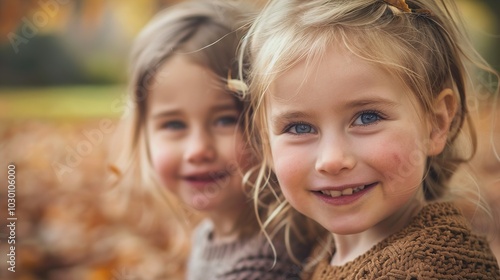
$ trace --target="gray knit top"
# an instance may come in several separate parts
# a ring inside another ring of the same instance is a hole
[[[187,275],[187,280],[213,280],[217,279],[232,280],[244,279],[247,280],[257,279],[261,280],[294,279],[298,279],[301,271],[301,266],[294,263],[289,256],[283,242],[272,241],[277,253],[276,261],[272,250],[268,242],[264,236],[259,234],[245,240],[237,240],[232,242],[220,243],[214,243],[211,238],[213,230],[213,224],[208,220],[203,220],[193,234],[193,248],[188,262]],[[297,257],[303,259],[309,252],[309,248],[303,248],[303,253]]]

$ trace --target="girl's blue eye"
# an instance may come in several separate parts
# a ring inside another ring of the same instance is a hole
[[[238,118],[234,116],[223,116],[225,117],[221,117],[217,119],[216,118],[215,124],[219,126],[232,126],[238,123]]]
[[[164,129],[179,130],[183,129],[187,127],[185,123],[181,121],[169,121],[162,124],[162,128]]]
[[[316,132],[313,127],[307,124],[302,124],[298,123],[300,124],[296,124],[289,126],[286,130],[286,132],[293,134],[301,134],[314,133]]]
[[[374,112],[363,112],[356,118],[353,124],[356,125],[362,125],[360,126],[372,124],[377,122],[381,120],[382,118],[378,113]]]

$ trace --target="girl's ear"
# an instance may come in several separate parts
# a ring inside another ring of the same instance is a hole
[[[433,114],[434,120],[431,125],[432,129],[430,133],[430,143],[428,153],[429,156],[436,155],[442,152],[446,144],[447,138],[452,120],[453,120],[456,113],[457,107],[457,101],[455,96],[450,88],[445,88],[447,89],[442,90],[435,100],[434,106],[434,110]]]

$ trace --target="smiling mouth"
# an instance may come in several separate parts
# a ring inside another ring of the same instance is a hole
[[[225,172],[221,172],[217,173],[213,173],[197,175],[190,176],[186,176],[185,179],[185,180],[195,182],[214,182],[226,178],[229,174]]]
[[[347,196],[355,194],[364,190],[368,188],[370,188],[376,185],[378,183],[371,183],[373,184],[364,185],[353,188],[348,188],[341,191],[339,190],[327,190],[317,191],[323,194],[328,196],[333,197]]]

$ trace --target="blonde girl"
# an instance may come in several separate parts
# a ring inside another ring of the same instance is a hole
[[[195,210],[206,217],[194,230],[187,268],[187,279],[285,279],[299,274],[300,268],[287,254],[284,243],[276,241],[272,247],[260,232],[247,188],[242,183],[242,174],[253,162],[252,157],[245,145],[240,121],[245,105],[230,91],[231,73],[237,73],[236,49],[242,34],[241,26],[250,11],[243,3],[216,1],[191,1],[176,5],[160,13],[144,28],[135,41],[132,52],[131,88],[134,114],[132,123],[130,156],[131,170],[137,171],[141,188],[150,194],[155,204],[167,203],[168,208],[164,207],[166,216],[174,213],[180,221],[170,224],[171,227],[180,227],[189,217],[176,205],[181,204],[191,212]]]
[[[467,161],[470,157],[459,144],[459,137],[472,129],[466,105],[473,75],[469,67],[474,64],[487,71],[491,70],[473,51],[461,31],[454,2],[441,0],[310,0],[271,0],[252,26],[243,49],[250,59],[249,94],[253,111],[253,143],[262,151],[259,157],[263,162],[255,192],[257,197],[274,192],[279,201],[271,217],[287,217],[294,212],[288,205],[317,222],[328,231],[327,242],[318,245],[319,264],[315,267],[312,279],[500,279],[498,265],[485,240],[471,233],[468,223],[452,202],[444,202],[449,190],[447,183],[459,164]]]

